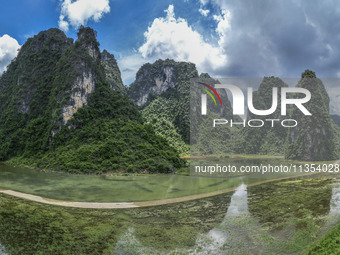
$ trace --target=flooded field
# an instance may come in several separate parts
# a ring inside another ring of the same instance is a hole
[[[155,249],[154,244],[152,246],[146,241],[145,237],[137,227],[129,227],[119,240],[115,249],[116,254],[129,254],[132,248],[132,254],[301,254],[317,240],[335,226],[340,218],[340,181],[333,179],[297,179],[289,181],[280,181],[252,187],[242,184],[230,195],[220,195],[214,199],[220,199],[224,198],[226,203],[220,205],[225,207],[225,212],[222,219],[211,229],[203,233],[198,234],[194,239],[190,248],[177,248],[170,250]],[[219,210],[209,207],[210,214],[216,212],[215,217],[220,217]],[[188,213],[185,209],[181,209],[183,213]],[[206,215],[201,208],[202,216]],[[193,216],[198,213],[192,211]],[[191,211],[190,206],[186,210]]]
[[[284,177],[289,177],[295,175],[290,173],[276,174],[252,174],[231,176],[228,178],[220,178],[176,175],[172,174],[168,175],[118,176],[75,175],[63,173],[44,172],[28,168],[12,166],[0,164],[0,189],[7,189],[58,200],[81,202],[131,202],[157,200],[171,198],[175,198],[197,194],[201,194],[223,190],[237,187],[243,183],[248,184],[260,183],[262,181]],[[245,159],[243,160],[230,160],[234,165],[249,164],[255,164],[259,165],[263,163],[281,164],[286,162],[264,160],[253,160]]]
[[[322,237],[340,222],[340,181],[338,174],[323,174],[315,176],[292,177],[288,179],[273,179],[268,183],[269,176],[257,177],[251,175],[228,178],[210,178],[170,175],[126,176],[80,176],[55,173],[46,173],[24,168],[0,165],[0,189],[11,189],[61,200],[106,202],[150,200],[204,193],[231,188],[230,192],[214,196],[178,203],[142,208],[108,210],[82,209],[58,207],[40,204],[0,194],[0,254],[22,254],[22,250],[30,254],[47,254],[51,251],[64,254],[288,254],[303,254]],[[35,231],[31,229],[42,229],[47,232]]]

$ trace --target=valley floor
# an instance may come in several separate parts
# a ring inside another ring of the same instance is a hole
[[[9,195],[25,199],[32,201],[50,205],[78,208],[99,209],[123,209],[141,207],[157,206],[181,202],[185,202],[197,199],[200,199],[223,194],[228,193],[234,191],[237,187],[229,188],[206,193],[192,195],[180,197],[148,201],[136,202],[120,202],[112,203],[90,202],[82,202],[64,201],[53,199],[43,197],[25,193],[11,190],[6,190],[0,189],[0,193]],[[306,173],[301,175],[296,175],[287,177],[283,177],[274,179],[264,180],[248,184],[248,187],[259,185],[271,182],[306,176]]]
[[[316,174],[305,176],[290,176],[285,178],[262,180],[241,183],[229,188],[182,197],[145,201],[108,203],[63,201],[50,199],[6,189],[0,190],[0,254],[24,255],[39,254],[146,254],[306,254],[320,254],[331,254],[340,249],[337,240],[340,227],[340,183],[339,174],[320,176]],[[46,177],[33,184],[41,189],[46,183]],[[7,179],[19,185],[16,176],[11,179]],[[83,180],[83,176],[69,176]],[[109,179],[110,185],[118,185]],[[52,175],[63,180],[63,176]],[[33,185],[30,178],[24,177]],[[120,181],[127,185],[127,181]]]
[[[301,254],[305,252],[340,222],[340,180],[312,178],[294,178],[296,179],[282,180],[253,186],[242,184],[233,191],[215,196],[178,203],[141,208],[119,209],[91,209],[54,206],[35,202],[0,193],[0,242],[5,254],[48,254],[190,254]],[[338,245],[333,242],[331,247]]]

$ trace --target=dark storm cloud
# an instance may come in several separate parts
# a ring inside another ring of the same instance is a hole
[[[340,2],[335,0],[322,1],[312,0],[299,1],[293,0],[236,0],[224,1],[214,0],[218,6],[231,12],[231,30],[226,32],[227,39],[223,47],[228,57],[229,64],[226,68],[218,70],[220,75],[238,77],[253,77],[274,75],[284,77],[299,77],[305,69],[312,69],[321,77],[337,77],[340,70]]]

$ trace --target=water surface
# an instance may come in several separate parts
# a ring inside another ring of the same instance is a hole
[[[117,202],[144,201],[171,198],[180,197],[195,194],[205,193],[237,186],[242,182],[239,178],[224,179],[208,178],[196,178],[188,176],[174,175],[156,175],[134,176],[106,176],[84,175],[77,175],[62,173],[48,173],[28,168],[11,166],[0,164],[0,189],[8,189],[58,200],[88,202]]]
[[[173,198],[217,191],[230,188],[235,188],[243,183],[248,184],[269,179],[273,179],[288,175],[268,174],[263,175],[259,174],[255,175],[254,174],[231,176],[228,178],[221,178],[185,176],[172,174],[166,175],[123,176],[106,176],[84,175],[78,175],[63,173],[44,172],[28,168],[12,166],[0,164],[0,189],[8,189],[40,196],[47,198],[67,201],[84,202],[129,202],[146,201]],[[273,164],[282,164],[278,161],[244,160],[235,160],[232,164],[258,164],[271,162]]]

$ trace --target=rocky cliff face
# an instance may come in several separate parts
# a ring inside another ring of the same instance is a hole
[[[7,70],[0,78],[0,160],[12,160],[16,163],[68,171],[90,172],[99,171],[122,171],[137,172],[141,171],[152,172],[169,172],[183,165],[176,152],[164,139],[156,135],[151,125],[144,125],[143,120],[136,106],[121,93],[124,89],[121,81],[120,72],[114,57],[106,51],[100,53],[95,31],[87,27],[80,27],[76,42],[66,37],[64,33],[57,29],[51,29],[40,33],[33,38],[27,40],[17,57],[9,66]]]
[[[144,64],[137,73],[135,82],[131,84],[128,90],[128,95],[133,102],[142,109],[142,114],[148,123],[152,123],[155,128],[156,132],[166,138],[168,142],[177,148],[181,152],[189,150],[186,144],[189,144],[190,130],[190,119],[189,112],[190,106],[189,102],[190,94],[190,78],[198,78],[198,73],[194,64],[186,62],[177,62],[168,59],[166,60],[159,60],[152,64]]]
[[[97,69],[100,64],[101,56],[99,48],[99,44],[96,39],[96,32],[90,28],[86,28],[82,26],[79,30],[78,35],[78,39],[75,44],[76,50],[88,52],[88,57],[84,53],[84,57],[79,59],[73,67],[72,65],[70,70],[67,71],[79,74],[73,78],[72,85],[66,92],[68,99],[61,109],[62,121],[61,126],[66,124],[68,120],[70,120],[80,107],[81,108],[86,105],[87,105],[90,95],[94,92],[95,88],[95,83],[98,73]],[[78,70],[71,70],[76,68]]]
[[[33,38],[27,40],[17,57],[10,65],[7,70],[0,78],[0,160],[12,160],[16,163],[67,171],[88,172],[100,171],[159,172],[170,172],[184,164],[175,150],[162,138],[157,136],[150,125],[144,125],[142,117],[136,106],[121,93],[124,89],[121,79],[119,69],[113,55],[105,51],[101,54],[95,32],[90,28],[81,26],[79,30],[76,42],[66,37],[64,33],[57,29],[51,29],[40,33]]]
[[[70,94],[69,93],[70,97],[68,101],[63,107],[61,111],[61,112],[63,119],[62,125],[66,124],[68,120],[70,120],[77,111],[80,107],[81,108],[86,105],[91,94],[94,90],[95,88],[95,84],[93,74],[91,71],[85,72],[87,71],[83,71],[82,75],[76,78],[75,82],[73,83]]]
[[[101,57],[96,38],[96,33],[90,28],[80,27],[78,34],[78,39],[74,44],[73,39],[67,38],[65,34],[58,29],[50,29],[42,32],[27,41],[22,47],[16,59],[9,65],[8,70],[0,77],[0,90],[2,95],[0,101],[0,117],[1,121],[0,128],[3,128],[11,134],[29,123],[36,118],[45,119],[44,125],[49,135],[44,134],[44,144],[51,140],[48,136],[54,135],[71,119],[78,109],[86,105],[90,96],[95,91],[95,82],[101,79],[100,60]],[[47,122],[51,119],[52,127]]]
[[[146,121],[154,126],[156,132],[163,137],[180,152],[188,153],[190,140],[190,120],[194,122],[192,124],[195,128],[195,132],[199,130],[198,124],[199,114],[194,117],[190,116],[190,93],[191,79],[196,79],[213,85],[219,81],[214,80],[207,74],[198,75],[198,72],[194,64],[186,62],[178,62],[169,59],[165,60],[159,60],[152,64],[148,63],[142,66],[137,73],[135,82],[131,84],[128,90],[128,94],[132,101],[142,110],[142,114]],[[225,107],[215,106],[212,101],[208,101],[208,108],[220,117],[231,117],[231,107],[226,92],[222,90],[219,92]],[[202,143],[206,144],[207,138],[202,137]],[[214,146],[211,142],[208,146],[212,147]]]
[[[79,29],[78,34],[77,32],[78,39],[75,46],[81,48],[86,49],[90,57],[91,55],[94,61],[99,60],[100,56],[99,45],[98,41],[96,40],[97,34],[97,32],[92,29],[88,27],[81,26]]]
[[[42,32],[30,39],[23,45],[19,54],[15,61],[10,65],[10,69],[1,76],[0,91],[3,95],[11,94],[15,101],[9,102],[23,115],[27,114],[34,117],[43,112],[49,104],[48,99],[51,94],[58,99],[51,108],[58,109],[59,113],[55,116],[56,128],[52,129],[52,134],[54,134],[71,119],[78,109],[86,105],[90,96],[95,90],[95,81],[102,78],[104,72],[101,68],[101,60],[105,68],[107,80],[113,88],[119,88],[124,91],[120,76],[120,72],[113,55],[104,50],[102,58],[99,48],[99,44],[96,39],[96,32],[90,28],[80,27],[77,41],[73,45],[73,39],[67,38],[63,32],[57,29],[50,29]],[[7,100],[4,95],[0,103],[0,112]],[[110,65],[111,69],[107,70],[106,65]],[[5,86],[10,83],[16,86]],[[112,79],[113,75],[117,78]]]
[[[105,50],[101,53],[101,60],[105,71],[106,79],[109,83],[112,89],[119,91],[125,94],[126,94],[126,88],[123,84],[121,77],[121,73],[118,66],[117,62],[113,54],[111,54]]]
[[[105,50],[101,53],[99,49],[99,44],[96,39],[96,32],[90,28],[81,26],[79,30],[78,35],[78,39],[75,43],[73,51],[78,52],[78,56],[69,56],[70,58],[65,65],[69,67],[65,70],[61,70],[61,72],[65,72],[65,75],[73,74],[67,82],[72,84],[64,91],[59,91],[58,97],[62,103],[61,108],[62,121],[55,120],[55,127],[52,131],[52,136],[67,123],[79,109],[88,104],[88,101],[95,88],[96,81],[101,80],[106,80],[112,88],[123,93],[125,92],[125,87],[122,82],[118,66],[114,56]]]
[[[136,76],[136,81],[130,85],[129,92],[129,96],[134,103],[138,106],[143,106],[147,103],[149,99],[152,100],[152,96],[157,96],[171,88],[174,88],[178,78],[178,73],[183,71],[179,69],[182,67],[184,68],[183,72],[189,69],[192,72],[196,72],[191,78],[197,77],[198,74],[194,65],[189,63],[182,62],[178,63],[172,60],[159,60],[152,64],[148,63],[143,65],[137,73]]]
[[[308,89],[311,93],[311,100],[307,103],[303,105],[311,112],[312,116],[305,115],[299,110],[295,108],[291,110],[291,118],[297,120],[299,124],[296,128],[291,128],[288,134],[287,145],[285,156],[289,159],[294,159],[310,161],[323,160],[331,160],[337,157],[336,153],[335,136],[333,125],[334,125],[329,113],[329,97],[321,80],[316,77],[315,73],[307,69],[302,75],[302,77],[297,86],[299,87]]]

